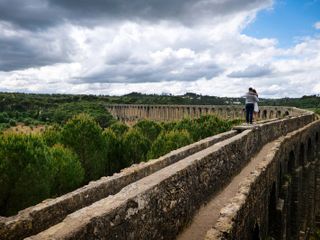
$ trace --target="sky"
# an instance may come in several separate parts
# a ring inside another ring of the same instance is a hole
[[[320,94],[320,0],[164,0],[0,0],[0,91],[13,92],[123,95],[132,92],[167,94],[182,94],[190,92],[206,95],[237,97],[242,95],[250,87],[255,87],[261,97],[275,98],[284,97],[300,97],[304,95]]]

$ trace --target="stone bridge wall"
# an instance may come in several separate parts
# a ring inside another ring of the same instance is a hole
[[[309,156],[313,156],[319,148],[313,141],[319,135],[320,127],[319,121],[309,125],[314,119],[314,115],[309,114],[298,117],[287,118],[258,125],[254,129],[250,129],[200,151],[131,184],[124,188],[118,193],[103,199],[69,215],[60,223],[28,239],[150,239],[174,239],[181,229],[186,226],[199,206],[213,194],[220,190],[223,185],[227,184],[230,180],[250,159],[256,153],[268,142],[288,133],[308,125],[304,133],[309,142],[310,138],[314,147],[308,150]],[[264,222],[254,219],[254,226],[258,226],[259,233],[262,237],[264,233],[259,227]],[[232,239],[248,239],[242,237],[248,230],[244,230],[238,235],[230,235]],[[265,211],[267,202],[261,202],[261,216]],[[293,164],[288,165],[288,169],[294,169],[298,166],[296,160]],[[271,173],[263,180],[268,186],[268,179],[274,177]],[[299,196],[292,194],[291,200],[295,202]],[[296,149],[294,145],[290,145],[289,140],[286,146]],[[301,189],[303,185],[297,181],[296,185]],[[286,171],[283,164],[282,175]],[[303,143],[305,138],[299,138]],[[292,139],[296,135],[289,135]],[[260,185],[261,192],[265,193]],[[277,189],[274,195],[278,196]],[[297,218],[300,225],[301,219]],[[236,228],[230,227],[231,231]],[[306,212],[300,210],[301,214]]]
[[[158,121],[170,121],[179,120],[186,117],[195,118],[205,115],[214,114],[220,117],[232,119],[237,118],[244,118],[245,116],[244,107],[239,105],[176,105],[140,105],[120,104],[106,105],[107,110],[117,119],[130,124],[134,123],[142,119],[148,119]],[[260,107],[260,111],[256,118],[261,120],[278,118],[290,115],[291,116],[297,116],[304,112],[294,107],[281,107],[283,106],[273,107],[266,106],[264,107]]]
[[[320,121],[316,121],[301,129],[291,133],[277,141],[273,147],[273,151],[269,153],[261,163],[258,169],[239,186],[240,190],[229,205],[222,209],[220,217],[215,227],[207,233],[206,240],[225,239],[307,239],[317,223],[319,228],[320,206],[320,143],[319,139],[320,129]]]

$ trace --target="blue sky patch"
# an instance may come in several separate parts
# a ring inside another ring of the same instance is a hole
[[[320,20],[320,0],[287,0],[289,1],[280,0],[275,2],[272,9],[267,9],[259,12],[254,22],[247,26],[243,33],[257,38],[274,38],[278,40],[278,46],[284,48],[291,47],[301,41],[302,38],[313,36],[320,34],[320,30],[317,30],[313,25]]]

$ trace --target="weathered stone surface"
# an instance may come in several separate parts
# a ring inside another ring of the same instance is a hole
[[[240,185],[238,193],[225,208],[221,210],[220,217],[216,226],[207,233],[206,240],[221,239],[254,239],[257,233],[261,239],[266,239],[269,237],[276,239],[291,239],[306,238],[315,224],[315,206],[316,192],[319,192],[320,186],[315,177],[319,168],[319,160],[318,160],[320,145],[316,135],[320,133],[320,121],[316,121],[279,139],[274,145],[273,150],[261,162],[255,172],[242,183]],[[272,205],[272,189],[275,189],[274,196],[276,200],[276,204]],[[301,144],[308,147],[303,153],[299,152]],[[309,156],[309,162],[304,162],[300,161],[303,157]],[[292,163],[289,161],[292,156],[296,156]],[[254,232],[256,226],[258,226],[258,232]]]

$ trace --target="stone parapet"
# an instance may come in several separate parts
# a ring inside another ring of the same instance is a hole
[[[216,193],[238,173],[254,154],[258,152],[265,144],[300,128],[310,123],[314,120],[313,114],[306,114],[301,116],[278,120],[255,126],[225,140],[208,147],[164,168],[125,187],[118,193],[100,200],[67,216],[63,221],[40,233],[27,239],[31,240],[40,239],[173,239],[190,221],[195,212],[211,195]]]
[[[219,219],[215,227],[208,231],[205,240],[227,239],[293,239],[307,239],[315,224],[317,215],[315,209],[317,205],[318,193],[320,189],[319,183],[316,179],[319,171],[319,161],[318,157],[320,145],[317,137],[320,131],[320,121],[316,121],[305,126],[300,129],[286,135],[275,142],[271,152],[262,159],[258,167],[252,172],[250,176],[240,183],[238,192],[228,205],[221,210]],[[273,188],[277,205],[273,206],[271,203]],[[301,159],[309,155],[309,160],[304,163]],[[280,222],[274,226],[270,226],[270,222],[277,222],[278,219]],[[306,150],[301,153],[301,146],[308,146]]]

